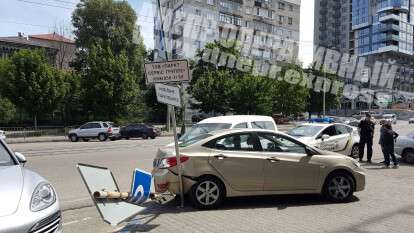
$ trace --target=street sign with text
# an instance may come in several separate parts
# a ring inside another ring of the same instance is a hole
[[[188,60],[176,60],[174,61],[163,62],[145,63],[145,71],[148,84],[149,83],[163,83],[174,82],[189,81],[189,75]]]
[[[179,87],[171,86],[157,83],[155,86],[156,94],[158,102],[178,107],[181,107],[181,100],[180,91]]]

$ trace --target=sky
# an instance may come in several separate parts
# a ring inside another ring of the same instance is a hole
[[[62,32],[68,37],[74,37],[71,33],[73,29],[71,25],[71,14],[79,0],[0,0],[0,36],[15,36],[20,32],[27,34],[25,35],[44,34],[54,32]],[[299,59],[303,62],[305,66],[312,61],[313,47],[313,30],[314,0],[302,0],[301,10],[300,41],[300,45]],[[154,43],[153,38],[153,9],[152,0],[127,0],[136,11],[138,16],[138,23],[141,27],[141,34],[148,49],[152,48]]]

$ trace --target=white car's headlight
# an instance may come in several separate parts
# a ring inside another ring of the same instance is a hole
[[[30,207],[31,211],[35,212],[43,210],[49,207],[55,203],[56,201],[56,195],[53,188],[50,184],[43,182],[42,181],[35,189],[32,195]]]

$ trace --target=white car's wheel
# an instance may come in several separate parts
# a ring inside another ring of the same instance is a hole
[[[221,181],[214,177],[204,177],[199,179],[197,183],[191,188],[190,195],[191,200],[195,207],[201,209],[214,209],[218,207],[224,199],[225,195],[225,190],[224,186]]]
[[[360,145],[357,144],[353,145],[353,148],[352,146],[350,157],[355,158],[357,158],[359,155],[359,146]]]
[[[414,163],[414,150],[410,149],[406,150],[405,150],[402,156],[403,160],[408,163]]]
[[[79,139],[77,135],[75,134],[71,134],[73,135],[69,135],[71,136],[69,137],[72,143],[73,142],[77,142]]]
[[[102,133],[98,135],[98,140],[102,142],[102,141],[106,141],[107,140],[107,136],[104,134]]]
[[[347,174],[344,172],[337,172],[328,176],[325,183],[324,188],[324,195],[330,200],[334,202],[345,202],[349,200],[352,196],[354,191],[354,182],[352,178]]]

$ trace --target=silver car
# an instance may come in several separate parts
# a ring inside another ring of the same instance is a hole
[[[25,168],[26,159],[21,153],[13,153],[0,138],[0,233],[58,233],[62,232],[62,226],[61,213],[57,196],[52,185],[39,175]]]
[[[397,138],[395,145],[395,153],[401,156],[404,161],[408,163],[414,163],[414,132],[405,136],[401,136]]]

